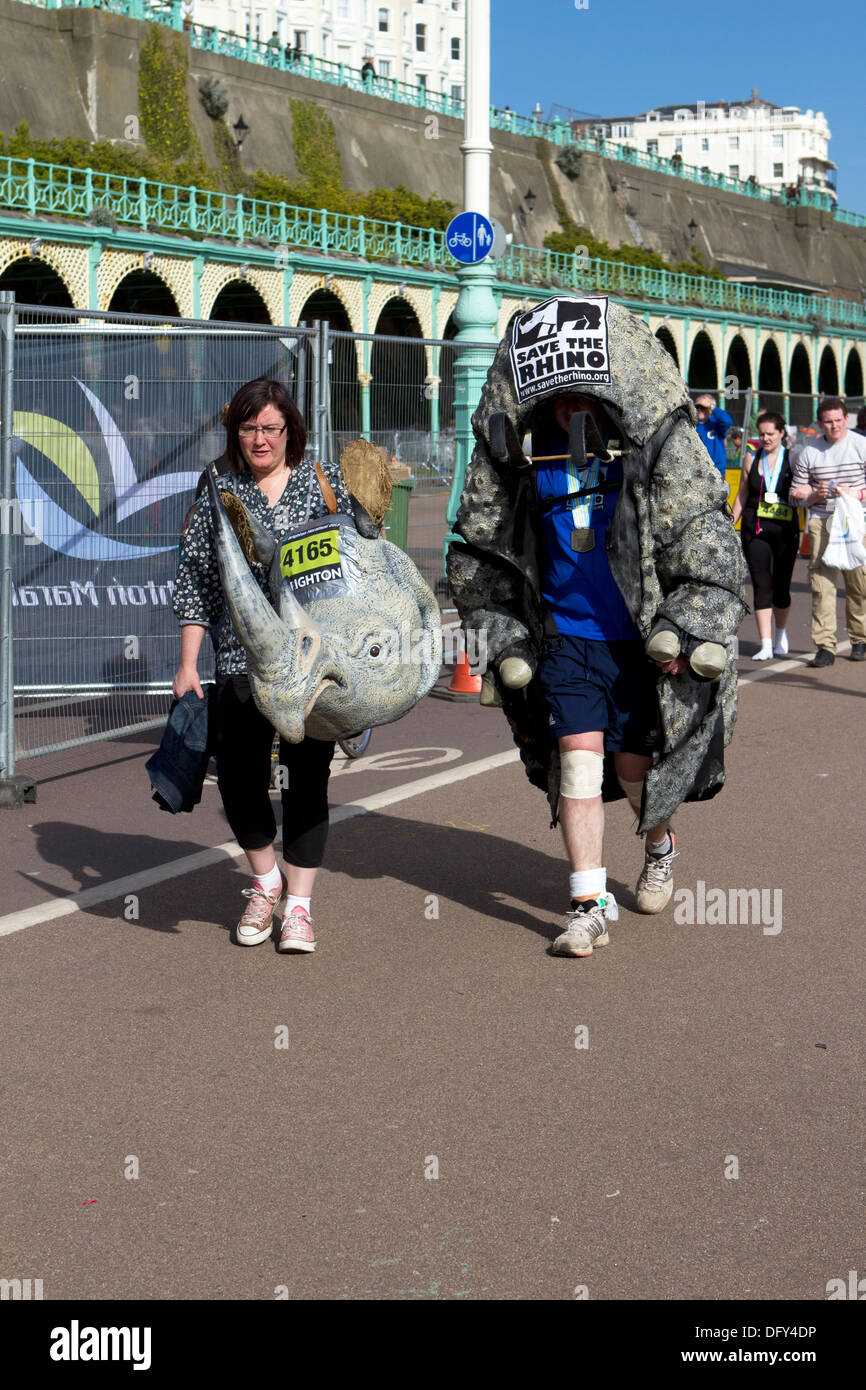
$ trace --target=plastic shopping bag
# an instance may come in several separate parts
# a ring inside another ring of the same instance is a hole
[[[828,543],[821,560],[827,568],[850,570],[866,565],[866,550],[863,543],[865,526],[863,509],[856,494],[838,494],[831,522]]]

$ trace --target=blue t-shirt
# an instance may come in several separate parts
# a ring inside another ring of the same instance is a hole
[[[606,532],[614,513],[619,493],[613,492],[562,504],[542,515],[547,561],[542,578],[542,594],[550,608],[559,634],[604,641],[637,640],[639,634],[611,573],[605,548]],[[536,485],[539,499],[567,494],[572,488],[565,467],[558,461],[536,465]],[[571,536],[575,526],[572,510],[576,505],[584,507],[593,501],[588,523],[595,533],[594,549],[578,553],[571,546]],[[601,463],[598,481],[623,479],[620,459],[614,458],[610,463]],[[580,472],[580,486],[587,486],[594,459],[588,457],[588,468]]]

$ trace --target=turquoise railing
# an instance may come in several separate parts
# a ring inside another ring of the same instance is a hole
[[[316,80],[349,88],[446,115],[463,118],[464,103],[445,94],[390,78],[362,74],[362,70],[307,54],[292,55],[293,50],[278,43],[245,36],[183,19],[180,0],[21,0],[42,8],[55,9],[78,7],[100,8],[141,20],[160,23],[188,33],[194,47],[304,76]],[[490,127],[544,139],[560,147],[572,145],[581,150],[711,187],[785,205],[792,202],[833,212],[836,219],[852,226],[866,226],[866,215],[837,209],[834,199],[823,190],[799,186],[792,201],[784,192],[761,185],[754,179],[743,180],[685,163],[676,157],[669,159],[574,129],[570,123],[557,118],[550,122],[491,107]]]
[[[290,247],[363,257],[368,260],[455,270],[442,231],[160,182],[0,155],[0,207],[20,209],[30,215],[48,214],[94,219],[100,209],[123,224],[140,229],[228,238],[238,242],[264,239],[276,256]],[[640,301],[681,304],[844,327],[866,328],[866,309],[862,304],[772,290],[732,282],[521,246],[512,246],[496,264],[500,277],[517,284],[576,288],[585,293],[592,288]]]

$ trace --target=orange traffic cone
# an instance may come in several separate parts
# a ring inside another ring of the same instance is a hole
[[[466,651],[461,651],[458,656],[449,690],[453,695],[476,696],[480,695],[482,682],[481,676],[472,676]]]
[[[431,696],[447,700],[461,702],[479,702],[482,685],[481,676],[472,676],[466,652],[462,651],[458,655],[450,686],[437,683],[430,692]]]
[[[804,528],[801,537],[800,545],[798,553],[799,556],[808,558],[810,555],[810,536],[807,528]]]

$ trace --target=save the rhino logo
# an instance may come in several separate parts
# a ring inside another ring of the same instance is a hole
[[[608,299],[603,296],[582,298],[557,296],[541,303],[517,318],[514,324],[510,353],[518,399],[522,401],[553,391],[560,392],[571,387],[607,385],[611,382],[608,346],[607,315]]]

